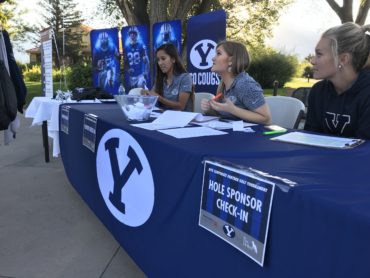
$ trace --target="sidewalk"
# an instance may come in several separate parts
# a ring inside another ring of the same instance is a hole
[[[16,139],[7,146],[0,144],[0,278],[119,278],[136,278],[146,277],[121,247],[109,232],[87,206],[66,178],[61,158],[51,158],[50,163],[45,163],[42,144],[41,127],[30,127],[32,119],[25,119],[21,114],[21,127]]]

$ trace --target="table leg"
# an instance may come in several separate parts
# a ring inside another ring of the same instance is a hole
[[[48,134],[47,125],[47,121],[43,121],[42,126],[42,132],[43,142],[45,157],[45,161],[46,163],[50,162],[49,153],[49,147]]]

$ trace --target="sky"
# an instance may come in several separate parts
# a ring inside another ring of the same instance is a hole
[[[340,24],[339,17],[331,9],[325,0],[295,0],[295,2],[286,8],[283,12],[277,24],[273,29],[273,37],[267,40],[267,44],[280,51],[286,54],[296,54],[301,61],[307,56],[314,53],[314,49],[316,44],[319,39],[322,32],[331,27]],[[110,26],[105,26],[104,22],[98,20],[93,15],[99,0],[84,0],[78,1],[78,7],[82,12],[84,18],[87,19],[86,24],[96,29]],[[26,15],[25,20],[31,23],[38,22],[39,20],[38,12],[36,10],[38,0],[18,0],[20,7],[25,8],[29,7],[30,12]],[[28,55],[17,52],[15,54],[17,60],[24,62],[28,62]],[[24,45],[25,49],[33,48],[33,45]],[[355,0],[355,8],[358,1],[360,0]],[[370,22],[369,18],[366,22]]]

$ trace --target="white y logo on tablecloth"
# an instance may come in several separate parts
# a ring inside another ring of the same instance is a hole
[[[97,152],[96,165],[97,175],[100,191],[108,208],[117,220],[129,226],[136,227],[145,223],[151,215],[154,204],[154,181],[149,163],[141,147],[135,139],[128,133],[119,129],[112,129],[104,134],[99,143]]]

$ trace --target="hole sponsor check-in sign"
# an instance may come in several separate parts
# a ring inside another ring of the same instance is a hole
[[[199,225],[227,242],[248,256],[263,267],[270,215],[275,184],[246,170],[234,167],[210,160],[204,160],[204,166],[203,181]]]

